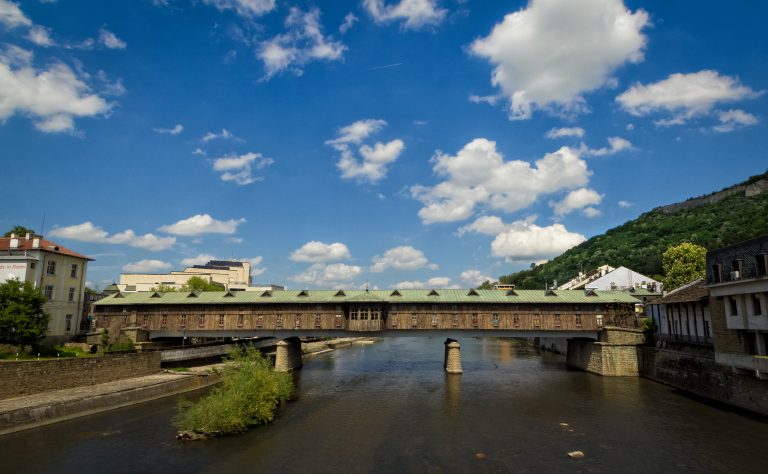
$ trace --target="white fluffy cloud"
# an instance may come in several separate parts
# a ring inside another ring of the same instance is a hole
[[[179,221],[173,224],[161,226],[158,230],[171,234],[185,236],[196,236],[209,233],[228,234],[234,234],[240,224],[247,221],[242,218],[223,221],[215,219],[208,214],[199,214]]]
[[[392,4],[386,5],[384,0],[364,0],[363,4],[365,8],[374,20],[378,23],[384,23],[396,21],[402,21],[402,29],[417,29],[427,25],[432,25],[439,24],[446,16],[448,10],[437,7],[437,0],[401,0]]]
[[[460,278],[464,283],[473,287],[478,286],[486,281],[494,281],[494,278],[490,276],[484,274],[480,271],[476,269],[471,269],[465,271],[460,274]]]
[[[0,0],[0,22],[8,27],[13,28],[19,26],[30,26],[32,23],[30,19],[24,15],[24,14],[16,3],[5,0]]]
[[[26,36],[27,39],[37,45],[43,47],[50,47],[56,45],[50,35],[50,30],[42,26],[36,26],[31,27]]]
[[[263,63],[266,71],[265,79],[269,79],[276,74],[286,70],[290,70],[299,75],[303,73],[303,66],[311,61],[318,60],[332,61],[341,60],[344,52],[347,48],[343,43],[334,41],[332,37],[323,34],[320,22],[320,10],[314,7],[305,12],[296,7],[292,7],[285,23],[285,32],[261,43],[257,56]]]
[[[394,284],[393,287],[399,289],[443,289],[456,288],[457,285],[451,285],[451,279],[447,277],[434,277],[424,281],[415,280],[407,281],[402,281]]]
[[[550,139],[556,139],[560,138],[573,137],[580,138],[584,137],[585,133],[584,129],[579,127],[566,127],[562,128],[555,128],[551,129],[546,133],[546,137]]]
[[[611,73],[627,62],[642,62],[646,38],[641,32],[649,23],[648,13],[640,9],[633,13],[627,9],[622,0],[532,0],[526,8],[505,16],[502,22],[498,23],[487,37],[477,39],[470,46],[471,53],[486,59],[495,66],[491,81],[509,99],[509,117],[514,120],[528,119],[536,109],[548,109],[558,113],[572,114],[586,108],[582,94],[611,83]]]
[[[113,244],[124,244],[135,248],[139,248],[152,251],[158,251],[165,250],[173,246],[176,241],[176,237],[160,237],[150,233],[138,235],[130,229],[110,235],[108,232],[88,221],[81,224],[64,227],[57,227],[50,231],[51,237],[56,237],[85,242]]]
[[[181,133],[184,129],[183,125],[179,124],[177,124],[172,128],[156,128],[152,129],[157,133],[164,134],[177,135]]]
[[[635,149],[629,140],[619,137],[610,137],[607,139],[610,146],[593,149],[582,144],[579,150],[580,153],[585,156],[607,156],[615,154],[625,150],[630,150]]]
[[[99,31],[99,43],[105,47],[109,49],[125,49],[127,46],[126,42],[119,38],[112,32],[102,27]]]
[[[384,120],[376,119],[367,119],[354,122],[339,129],[336,138],[325,142],[340,153],[340,157],[337,163],[342,178],[363,180],[371,182],[377,182],[384,178],[388,171],[387,165],[397,160],[405,148],[402,140],[396,139],[386,143],[377,142],[372,146],[366,144],[359,147],[358,151],[362,159],[357,158],[351,146],[353,144],[357,145],[373,134],[378,132],[387,124]]]
[[[219,178],[223,181],[233,181],[239,185],[247,185],[258,181],[262,181],[264,177],[252,175],[254,170],[261,170],[266,168],[274,163],[273,159],[266,157],[259,153],[250,152],[239,156],[235,155],[229,155],[214,159],[213,166],[214,171],[222,172]]]
[[[670,114],[666,117],[655,121],[658,126],[682,125],[693,118],[710,115],[717,104],[738,101],[756,97],[761,94],[741,84],[737,77],[721,76],[717,71],[703,70],[698,72],[686,74],[676,73],[658,82],[647,84],[636,83],[615,99],[629,113],[636,116],[643,116],[660,112]],[[739,124],[748,125],[756,122]]]
[[[496,143],[483,138],[478,138],[469,143],[455,155],[448,155],[438,151],[433,158],[434,170],[437,175],[445,177],[444,181],[432,187],[416,186],[411,187],[411,194],[425,205],[418,213],[425,224],[462,220],[471,216],[477,206],[482,206],[512,212],[522,209],[534,203],[540,195],[583,186],[587,183],[591,174],[585,161],[580,158],[576,150],[564,147],[537,160],[534,165],[523,161],[506,161],[496,149]]]
[[[173,267],[170,263],[155,259],[144,259],[139,261],[127,264],[122,269],[123,271],[129,273],[155,273],[164,272],[169,270]]]
[[[11,45],[0,53],[0,122],[4,122],[16,113],[31,116],[37,129],[44,132],[59,132],[72,131],[74,127],[74,117],[91,117],[106,114],[111,109],[111,105],[92,91],[90,87],[71,69],[63,63],[53,63],[45,69],[35,69],[31,63],[33,53]]]
[[[259,17],[275,9],[275,0],[202,0],[207,4],[211,5],[222,11],[225,10],[230,10],[234,11],[239,15],[246,17]]]
[[[619,200],[618,203],[619,207],[624,208],[629,208],[633,206],[633,203],[623,200]]]
[[[231,132],[226,129],[222,129],[220,133],[210,132],[206,133],[201,139],[202,142],[206,143],[213,140],[218,139],[232,139],[236,138]]]
[[[362,267],[340,263],[331,264],[319,263],[315,263],[305,270],[305,271],[290,278],[294,282],[308,284],[320,287],[342,287],[348,285],[363,272]]]
[[[373,264],[370,268],[370,271],[375,273],[382,272],[388,268],[392,268],[398,270],[413,270],[426,267],[431,270],[435,270],[439,267],[434,263],[430,263],[423,252],[411,246],[399,246],[388,250],[381,256],[377,255],[373,257]]]
[[[745,126],[754,125],[759,122],[758,118],[751,114],[739,109],[733,109],[725,111],[721,111],[717,114],[720,124],[713,127],[714,131],[723,133],[732,131]]]
[[[292,252],[290,259],[294,261],[313,262],[313,263],[333,261],[352,258],[346,245],[339,242],[328,244],[317,241],[311,241],[306,243],[298,249]]]
[[[342,24],[340,25],[339,30],[340,33],[343,34],[353,27],[354,25],[359,19],[357,16],[350,12],[345,16]]]
[[[551,258],[586,240],[583,235],[569,231],[561,224],[555,224],[545,227],[535,225],[536,216],[506,224],[499,218],[495,216],[484,216],[479,218],[472,223],[459,229],[459,233],[474,232],[486,235],[496,235],[491,245],[492,255],[496,257],[504,257],[508,261],[537,261]]]
[[[549,204],[553,209],[556,216],[563,216],[570,213],[575,210],[584,208],[588,206],[599,204],[602,200],[603,196],[591,189],[585,188],[580,188],[570,192],[560,201],[550,201]]]

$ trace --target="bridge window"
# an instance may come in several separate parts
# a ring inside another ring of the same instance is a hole
[[[262,328],[263,326],[264,316],[262,315],[257,315],[256,322],[257,329],[258,328]]]
[[[278,314],[277,316],[276,314],[276,328],[282,328],[283,326],[283,318],[282,314]]]
[[[180,326],[181,328],[185,328],[187,324],[187,316],[186,314],[182,314],[180,317]]]
[[[242,328],[244,325],[244,315],[239,313],[237,321],[237,326],[238,328]]]
[[[322,324],[322,321],[321,314],[315,314],[314,322],[315,328],[321,328]]]
[[[341,328],[342,326],[342,314],[336,314],[335,317],[335,327],[337,328]]]
[[[371,320],[379,320],[380,318],[380,310],[377,306],[377,308],[373,308],[371,311]]]
[[[580,314],[576,314],[575,317],[575,321],[576,327],[581,327],[582,323],[582,317]]]
[[[145,315],[147,314],[143,315],[142,323],[142,327],[147,328],[149,325],[149,315]]]
[[[438,323],[438,315],[433,313],[431,319],[432,327],[437,327]]]
[[[392,323],[392,327],[395,328],[398,326],[398,319],[399,319],[397,314],[392,314],[392,320],[391,318]]]
[[[218,317],[218,326],[219,328],[223,328],[224,326],[224,322],[225,318],[223,314],[220,314]]]
[[[391,311],[397,311],[397,304],[392,304],[391,307]]]
[[[199,322],[198,326],[202,328],[205,327],[206,320],[206,316],[205,314],[201,314],[199,317]]]
[[[472,325],[473,327],[477,327],[479,326],[479,322],[478,313],[472,313],[472,318],[471,316],[472,321]]]
[[[541,327],[541,316],[539,315],[534,315],[534,327],[539,328]]]
[[[596,323],[598,327],[602,327],[603,325],[603,315],[596,315]]]
[[[499,315],[498,313],[494,313],[492,316],[492,323],[494,327],[499,327]]]
[[[515,314],[514,313],[512,320],[513,318],[513,326],[515,327],[519,327],[520,325],[520,319],[519,315]]]
[[[166,328],[167,326],[167,322],[168,316],[165,314],[164,313],[161,317],[161,326],[162,328]]]
[[[352,307],[351,309],[350,307],[350,320],[358,320],[358,312],[357,308]]]
[[[411,326],[415,328],[415,326],[416,328],[418,323],[417,316],[416,314],[411,314]]]
[[[296,314],[295,317],[295,328],[300,328],[302,327],[301,320],[301,314]]]
[[[560,314],[555,314],[554,317],[555,327],[560,328],[562,323],[561,316]]]
[[[458,327],[459,325],[459,315],[455,313],[452,316],[452,326],[454,327]]]

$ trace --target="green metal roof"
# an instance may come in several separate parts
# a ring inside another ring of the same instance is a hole
[[[513,295],[509,295],[503,290],[438,289],[428,290],[396,290],[401,296],[393,295],[394,290],[343,290],[343,295],[337,290],[286,290],[256,291],[232,291],[200,292],[195,295],[185,292],[156,293],[151,291],[143,292],[116,293],[94,303],[99,306],[110,305],[171,304],[223,304],[320,303],[378,302],[393,304],[404,303],[476,303],[480,304],[499,303],[637,303],[637,299],[627,292],[617,291],[594,291],[594,296],[587,296],[583,290],[554,290],[547,293],[543,290],[515,290]]]

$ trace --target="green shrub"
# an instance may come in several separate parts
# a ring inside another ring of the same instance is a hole
[[[291,374],[275,372],[270,362],[255,347],[247,347],[232,352],[227,358],[222,377],[222,384],[212,390],[210,394],[194,404],[185,400],[179,401],[179,411],[173,423],[179,430],[212,435],[221,435],[241,433],[247,430],[250,426],[267,423],[274,419],[276,408],[282,400],[289,399],[294,390]]]

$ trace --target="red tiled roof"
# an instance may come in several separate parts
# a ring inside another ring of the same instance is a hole
[[[10,242],[11,238],[7,237],[0,237],[0,251],[31,250],[40,250],[49,252],[83,259],[93,261],[93,259],[50,241],[43,238],[40,238],[39,248],[33,248],[33,240],[37,237],[32,237],[28,240],[23,236],[18,238],[19,243],[17,248],[10,248]]]

